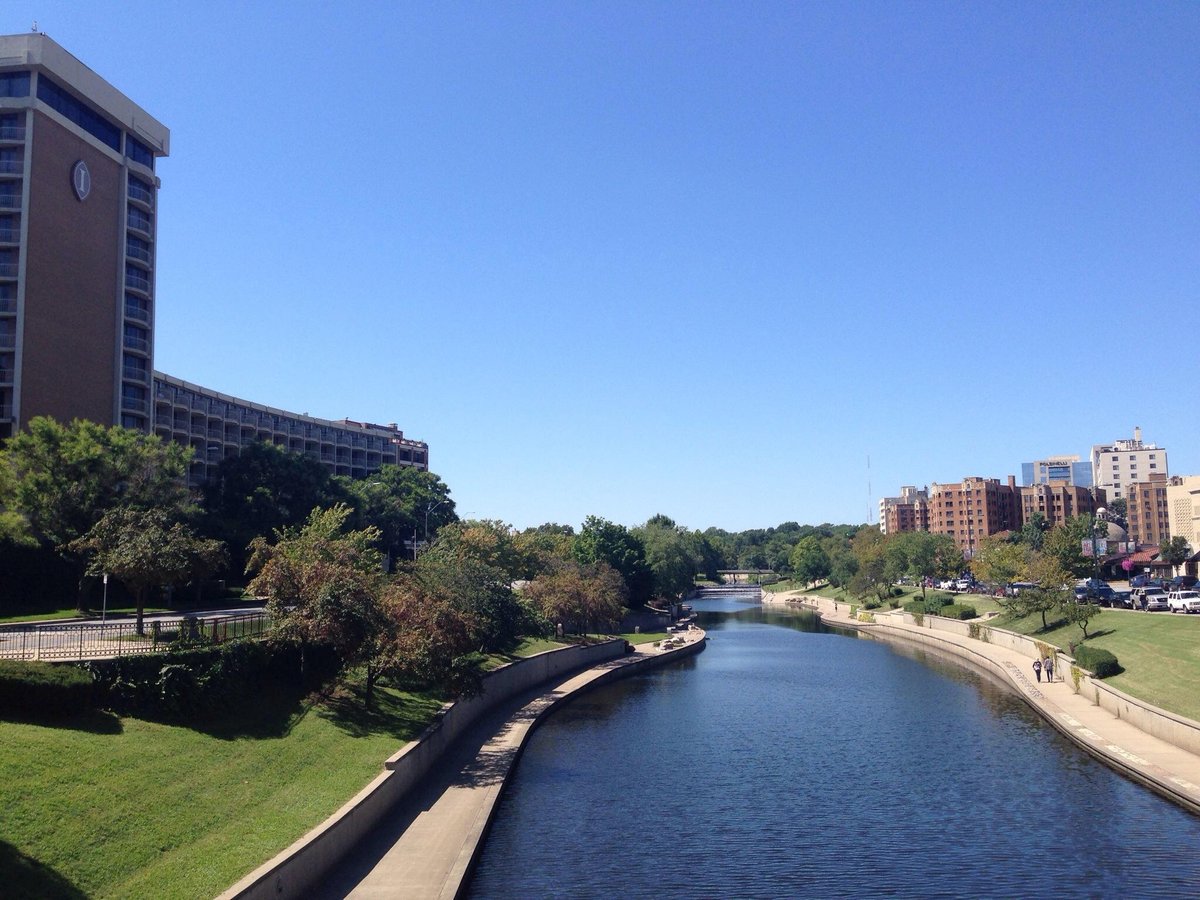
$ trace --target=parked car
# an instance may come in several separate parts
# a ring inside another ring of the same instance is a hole
[[[1143,609],[1147,611],[1166,611],[1170,609],[1167,594],[1161,590],[1155,589],[1146,589],[1142,595],[1141,604]]]
[[[1185,613],[1200,612],[1200,592],[1189,590],[1177,590],[1168,593],[1168,605],[1171,612],[1180,612]]]
[[[1163,589],[1163,583],[1161,579],[1155,579],[1148,575],[1137,575],[1130,579],[1130,584],[1131,588],[1154,588]]]
[[[1132,595],[1130,591],[1115,590],[1113,602],[1113,606],[1128,609],[1132,609],[1136,608]]]
[[[1174,590],[1189,590],[1195,588],[1197,584],[1197,579],[1195,576],[1181,575],[1173,577],[1165,589],[1169,591]]]

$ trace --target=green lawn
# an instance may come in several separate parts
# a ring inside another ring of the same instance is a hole
[[[441,701],[385,689],[373,714],[366,713],[360,698],[350,693],[311,708],[285,698],[260,697],[257,705],[204,730],[95,713],[77,720],[54,724],[0,723],[0,803],[4,824],[0,839],[1,895],[17,897],[211,898],[321,822],[382,770],[382,762],[427,725]]]
[[[1089,624],[1089,645],[1107,650],[1116,655],[1125,672],[1104,680],[1113,687],[1160,707],[1192,719],[1200,720],[1200,617],[1163,613],[1117,610],[1105,610]],[[1055,622],[1053,614],[1049,616],[1051,628],[1041,633],[1041,617],[1036,615],[1017,620],[995,619],[996,626],[1031,635],[1067,650],[1070,641],[1081,642],[1082,632],[1078,626]]]

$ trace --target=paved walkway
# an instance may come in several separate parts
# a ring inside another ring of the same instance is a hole
[[[1054,683],[1036,682],[1031,658],[1006,648],[950,633],[905,624],[900,616],[873,610],[878,623],[902,638],[906,632],[925,642],[932,640],[945,646],[947,652],[985,657],[999,664],[1007,674],[1011,686],[1037,711],[1053,725],[1085,749],[1123,773],[1195,812],[1200,814],[1200,757],[1140,730],[1075,692],[1066,672],[1056,673]],[[838,603],[836,612],[833,601],[822,598],[805,597],[801,603],[820,612],[822,619],[832,624],[858,627],[850,621],[848,603]],[[862,630],[871,631],[873,626],[865,625]]]
[[[558,702],[615,670],[663,654],[646,644],[642,650],[572,676],[548,689],[540,688],[485,715],[463,734],[421,787],[400,803],[347,858],[325,878],[320,889],[309,895],[316,900],[390,898],[454,898],[461,887],[509,773],[536,721]],[[703,640],[705,632],[694,628],[685,638],[690,644]]]

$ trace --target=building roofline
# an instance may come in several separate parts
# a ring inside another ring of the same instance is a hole
[[[132,133],[150,147],[156,156],[169,156],[170,130],[93,70],[45,34],[28,33],[0,36],[0,69],[29,68],[47,72],[66,87]]]

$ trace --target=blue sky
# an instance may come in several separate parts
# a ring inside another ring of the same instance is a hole
[[[1200,474],[1195,313],[1200,270],[1200,3],[1008,3],[65,3],[10,0],[0,11],[5,33],[38,26],[172,129],[172,156],[161,162],[156,368],[233,395],[316,416],[399,423],[408,436],[429,441],[432,466],[450,485],[461,513],[526,525],[600,515],[632,526],[661,511],[692,528],[865,521],[879,498],[907,484],[1020,474],[1020,462],[1130,436],[1135,425],[1168,452],[1172,474]]]

